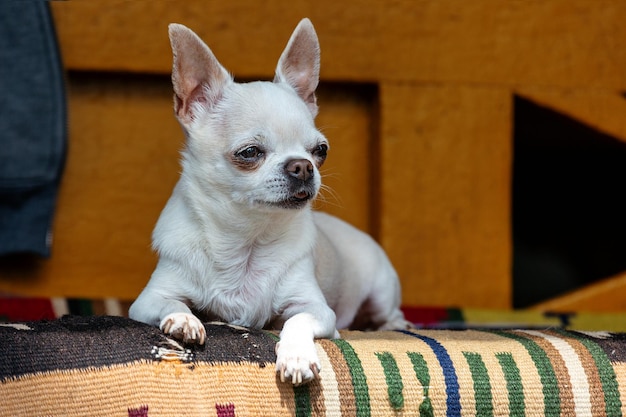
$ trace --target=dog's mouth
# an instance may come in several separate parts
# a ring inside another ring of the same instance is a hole
[[[265,202],[265,204],[270,206],[287,209],[299,209],[305,206],[310,200],[314,198],[314,194],[310,192],[305,190],[300,191],[296,192],[289,197],[283,200],[276,201],[270,202]]]
[[[293,194],[292,196],[287,199],[282,201],[283,202],[277,203],[281,206],[285,208],[294,209],[300,208],[307,204],[307,202],[313,198],[313,194],[312,194],[307,191],[303,190]]]
[[[310,195],[308,192],[303,190],[304,191],[296,192],[292,198],[292,199],[299,200],[306,200],[310,199],[311,196]]]

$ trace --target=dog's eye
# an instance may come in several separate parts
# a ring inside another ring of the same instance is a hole
[[[238,152],[237,155],[241,158],[248,160],[258,159],[264,155],[264,153],[259,147],[255,146],[250,146]]]
[[[313,154],[318,157],[320,158],[324,158],[327,156],[328,146],[325,144],[320,144],[313,150]]]

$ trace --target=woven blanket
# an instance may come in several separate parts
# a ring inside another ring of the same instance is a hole
[[[157,329],[125,318],[108,316],[90,317],[67,316],[56,320],[0,325],[0,416],[196,416],[238,417],[249,416],[576,416],[618,416],[626,413],[626,334],[586,333],[560,330],[421,330],[395,332],[343,332],[339,340],[317,340],[317,348],[322,364],[320,379],[304,386],[296,387],[278,381],[274,368],[276,335],[270,332],[256,331],[216,324],[207,324],[207,341],[203,349],[183,346],[167,337]]]

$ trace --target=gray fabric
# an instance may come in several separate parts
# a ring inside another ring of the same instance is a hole
[[[46,1],[0,1],[0,255],[15,253],[32,253],[44,256],[49,256],[51,239],[50,233],[58,186],[64,162],[66,143],[66,107],[63,72],[52,17]]]

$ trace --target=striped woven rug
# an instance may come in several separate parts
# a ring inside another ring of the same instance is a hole
[[[166,337],[158,329],[119,317],[84,317],[68,316],[57,320],[0,325],[0,416],[11,416],[322,416],[620,416],[626,412],[626,334],[586,333],[558,330],[423,330],[397,332],[342,332],[342,339],[316,341],[322,364],[320,379],[308,385],[294,388],[277,380],[274,368],[276,334],[207,323],[207,344],[202,350],[185,347]]]

